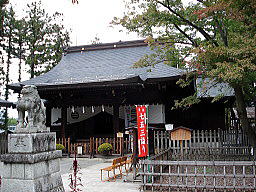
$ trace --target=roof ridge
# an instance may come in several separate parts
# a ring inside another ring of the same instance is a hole
[[[122,41],[109,43],[91,44],[87,45],[73,46],[69,47],[66,49],[66,53],[76,52],[85,51],[99,50],[110,49],[121,48],[136,47],[141,46],[145,46],[149,45],[145,42],[144,38],[143,40],[124,41]]]

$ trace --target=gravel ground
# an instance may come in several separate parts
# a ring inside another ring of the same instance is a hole
[[[82,192],[139,192],[140,183],[124,182],[123,178],[119,178],[115,181],[101,181],[101,178],[100,169],[103,168],[107,167],[111,165],[111,163],[100,163],[88,167],[84,169],[81,169],[79,176],[81,178],[81,182],[80,183],[84,186],[79,186],[79,190],[80,188]],[[63,181],[64,187],[66,192],[70,192],[71,191],[69,187],[70,182],[69,177],[70,179],[70,174],[65,174],[61,176]],[[107,180],[107,174],[105,171],[103,174],[103,180]],[[129,181],[129,178],[133,176],[130,172],[126,177]],[[112,175],[112,173],[109,174]]]

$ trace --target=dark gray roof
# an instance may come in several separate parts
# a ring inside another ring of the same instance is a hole
[[[133,64],[146,54],[153,53],[148,46],[142,41],[129,41],[131,42],[112,43],[97,45],[95,47],[91,46],[85,46],[73,47],[68,50],[70,50],[61,60],[59,64],[50,71],[37,77],[20,83],[23,85],[36,85],[37,87],[44,86],[82,84],[107,82],[130,79],[137,77],[142,80],[145,81],[162,78],[177,77],[183,74],[183,70],[171,67],[161,63],[156,65],[151,72],[147,72],[149,68],[132,68]],[[10,88],[20,87],[20,84],[10,84]]]
[[[14,103],[1,99],[0,100],[0,107],[15,107],[16,105]]]
[[[208,78],[204,79],[200,78],[197,78],[196,82],[197,94],[198,97],[215,97],[220,95],[225,96],[234,96],[234,90],[226,83],[218,83]]]

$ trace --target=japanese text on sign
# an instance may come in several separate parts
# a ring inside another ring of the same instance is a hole
[[[140,157],[144,157],[148,155],[148,146],[147,129],[147,119],[146,106],[139,106],[137,108],[136,106],[137,116],[138,136],[138,146],[139,152],[138,156]]]

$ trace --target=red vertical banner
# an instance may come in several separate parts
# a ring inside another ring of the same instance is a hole
[[[137,117],[138,135],[138,146],[139,152],[138,156],[140,157],[144,157],[148,156],[148,144],[147,121],[147,110],[146,106],[138,106],[136,107]]]

